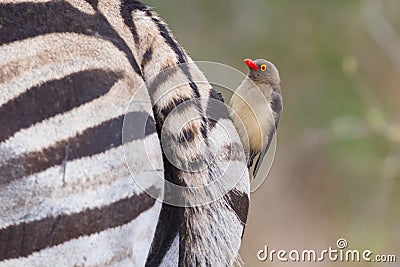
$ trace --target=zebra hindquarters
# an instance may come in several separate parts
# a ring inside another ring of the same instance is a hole
[[[101,16],[87,14],[62,1],[44,3],[0,4],[2,23],[0,30],[0,238],[0,266],[89,266],[120,265],[143,266],[152,240],[160,210],[161,204],[146,194],[145,189],[162,195],[162,184],[157,182],[163,174],[162,158],[149,98],[141,76],[132,68],[132,60],[122,47],[123,41],[115,41],[118,36]],[[122,129],[126,108],[133,94],[137,103],[129,113],[140,122],[146,121],[146,131],[128,133],[123,143]],[[148,181],[148,188],[140,188],[132,178],[145,177]],[[131,169],[132,176],[125,163],[124,149],[128,160],[136,161],[138,169]],[[74,28],[75,22],[66,24],[66,13],[79,22],[85,31]],[[98,32],[89,28],[98,26],[103,31],[100,37]],[[57,19],[57,9],[64,17]],[[151,161],[143,159],[146,154],[150,155]]]

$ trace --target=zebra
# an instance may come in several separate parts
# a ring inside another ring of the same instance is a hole
[[[153,10],[141,2],[130,0],[0,0],[0,239],[0,266],[229,266],[242,264],[238,253],[246,221],[249,204],[249,181],[247,171],[224,196],[208,204],[179,207],[157,200],[149,195],[149,191],[162,199],[165,195],[164,184],[156,182],[161,177],[185,187],[204,185],[216,178],[230,162],[230,174],[242,172],[246,167],[239,138],[226,110],[222,110],[215,120],[210,119],[215,112],[208,105],[210,100],[223,101],[173,36],[166,24]],[[198,118],[177,134],[184,137],[172,151],[184,157],[202,153],[200,144],[215,140],[215,145],[206,148],[217,156],[207,168],[194,172],[180,169],[170,163],[162,148],[161,133],[167,120],[173,125],[183,118],[172,112],[177,106],[197,98],[204,100],[184,106],[184,112],[195,113]],[[132,131],[124,141],[131,150],[131,159],[138,166],[129,172],[123,153],[122,131],[126,110],[133,95],[134,99],[128,114],[133,116],[138,124],[145,125],[144,131]],[[183,83],[172,94],[164,94],[169,81],[179,79]],[[171,67],[179,69],[162,77],[159,84],[149,83],[157,74]],[[145,178],[149,187],[140,188],[131,176]],[[200,196],[195,193],[183,196],[188,204],[194,203]],[[224,127],[232,135],[230,140],[218,140]],[[149,161],[142,161],[144,153],[149,154]],[[143,150],[143,141],[147,144],[147,151]],[[192,64],[187,69],[183,64]]]

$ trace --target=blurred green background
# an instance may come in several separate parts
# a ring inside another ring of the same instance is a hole
[[[266,58],[273,62],[280,70],[284,100],[284,108],[278,133],[278,141],[276,158],[268,179],[259,190],[251,195],[251,208],[241,251],[246,266],[399,266],[400,258],[400,0],[336,0],[328,1],[310,0],[306,1],[286,0],[218,0],[179,0],[159,1],[144,1],[154,8],[167,22],[176,37],[194,60],[206,60],[224,63],[246,72],[247,68],[243,63],[244,58]],[[256,253],[266,245],[271,249],[299,250],[336,248],[336,240],[340,238],[346,238],[349,249],[370,249],[376,254],[397,254],[397,263],[334,263],[327,261],[323,263],[302,263],[258,262]]]

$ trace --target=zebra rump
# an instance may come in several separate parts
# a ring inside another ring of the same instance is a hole
[[[160,178],[188,188],[206,185],[225,174],[234,176],[247,169],[239,138],[225,110],[220,114],[217,121],[211,120],[210,99],[221,100],[197,67],[174,38],[164,22],[149,8],[138,1],[126,0],[117,1],[105,0],[0,0],[0,266],[230,266],[241,263],[238,254],[249,205],[249,184],[247,171],[240,177],[231,177],[238,181],[226,195],[207,205],[194,205],[205,196],[194,192],[183,195],[188,207],[178,207],[155,200],[152,196],[163,199],[165,193],[164,182]],[[178,168],[168,160],[160,143],[162,131],[171,132],[175,125],[181,125],[187,113],[197,116],[177,133],[178,144],[172,152],[180,158],[191,158],[204,154],[204,139],[217,145],[205,148],[217,156],[207,168],[194,172]],[[123,136],[124,116],[134,118],[134,124],[143,126],[143,130],[130,129],[128,136]],[[152,82],[159,73],[175,66],[179,68],[156,83]],[[182,112],[174,112],[175,107],[194,99],[203,99],[183,106]],[[227,129],[231,136],[230,140],[220,140],[221,132]],[[124,150],[129,152],[129,166],[136,166],[129,170],[124,155]],[[170,84],[178,82],[182,85],[171,91]],[[135,179],[146,180],[146,186],[136,184]],[[190,63],[190,68],[179,67]]]

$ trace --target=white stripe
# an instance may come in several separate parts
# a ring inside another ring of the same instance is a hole
[[[151,209],[144,212],[134,220],[128,224],[118,227],[106,230],[99,233],[71,240],[57,246],[39,251],[23,258],[7,260],[0,263],[0,267],[24,267],[28,266],[33,267],[73,266],[92,266],[96,265],[105,266],[109,266],[112,260],[118,259],[121,261],[124,259],[132,264],[129,266],[144,266],[154,233],[162,203],[156,201]]]
[[[224,177],[230,177],[227,179],[231,179],[236,182],[233,188],[246,195],[249,195],[250,186],[249,181],[249,174],[247,170],[247,166],[245,158],[244,150],[242,155],[243,159],[240,161],[236,160],[229,162],[225,160],[221,159],[221,153],[217,153],[227,146],[232,145],[233,141],[236,141],[240,144],[239,136],[231,120],[227,119],[219,119],[214,128],[210,131],[210,135],[216,146],[216,153],[219,165],[218,163],[219,168],[224,169]]]
[[[71,4],[71,5],[79,10],[84,13],[92,15],[96,13],[96,12],[93,8],[87,1],[77,0],[67,0],[67,2]]]
[[[179,233],[177,233],[174,239],[162,261],[159,267],[163,267],[178,266],[179,262]]]
[[[132,195],[140,193],[145,189],[153,185],[162,191],[163,183],[162,160],[158,142],[157,134],[146,137],[146,148],[143,140],[137,140],[127,144],[125,148],[136,153],[130,153],[129,158],[137,167],[132,174],[135,179],[142,181],[140,189],[129,174],[125,161],[122,146],[111,149],[103,153],[89,157],[67,162],[65,184],[63,180],[62,166],[54,166],[40,173],[14,181],[1,189],[0,206],[0,229],[15,224],[37,220],[53,215],[77,213],[85,209],[103,206]]]

